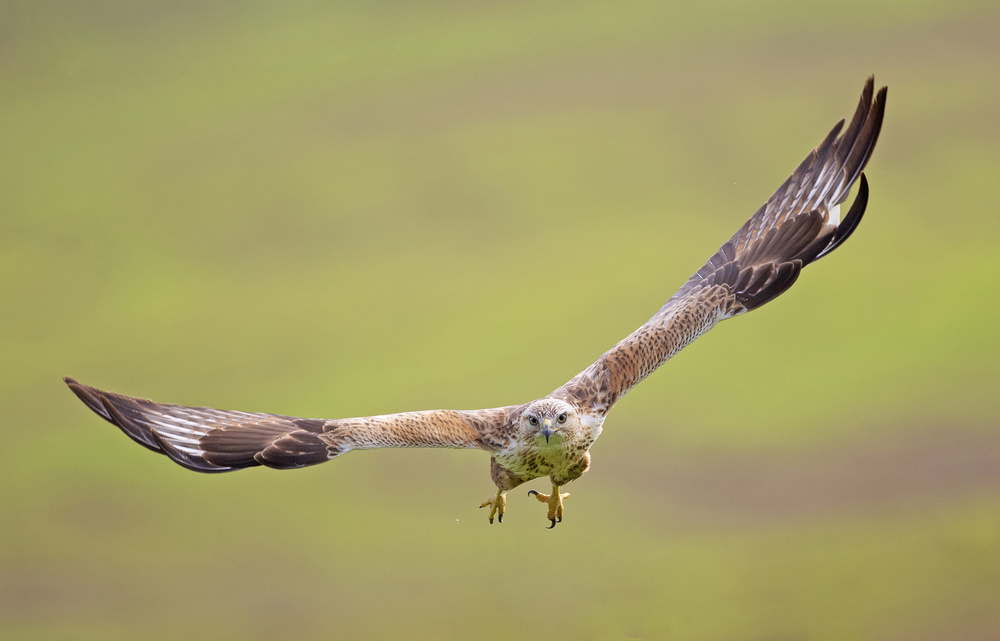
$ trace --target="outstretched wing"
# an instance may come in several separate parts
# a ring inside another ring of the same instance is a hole
[[[867,208],[868,184],[862,172],[878,138],[884,114],[886,87],[874,93],[874,77],[867,79],[856,113],[845,131],[842,119],[767,201],[719,251],[681,287],[651,319],[604,354],[597,361],[550,395],[572,402],[587,411],[602,417],[621,396],[688,344],[722,320],[762,306],[788,289],[795,281],[803,267],[835,249],[853,232]],[[839,208],[860,176],[858,193],[848,213],[841,218]]]
[[[103,391],[65,377],[66,384],[93,411],[117,426],[135,441],[154,451],[164,454],[184,467],[201,472],[221,472],[260,465],[282,469],[303,467],[327,461],[353,449],[370,449],[388,447],[430,447],[495,449],[510,407],[471,411],[433,410],[359,418],[328,420],[165,404]]]

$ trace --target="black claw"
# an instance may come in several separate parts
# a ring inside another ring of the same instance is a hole
[[[558,522],[561,523],[562,521],[562,516],[559,516],[558,518]]]
[[[493,518],[489,518],[489,523],[492,525],[494,521]]]
[[[538,493],[536,490],[532,489],[528,491],[528,496],[537,495]]]
[[[557,522],[554,518],[549,520],[551,520],[551,525],[545,529],[553,529],[556,525]]]
[[[503,515],[502,513],[497,516],[497,518],[499,523],[502,523],[503,519]]]

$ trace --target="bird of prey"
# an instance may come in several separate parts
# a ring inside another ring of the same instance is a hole
[[[489,507],[489,522],[504,520],[506,492],[532,479],[548,476],[552,486],[551,494],[528,492],[546,505],[550,529],[562,521],[565,495],[560,488],[581,476],[591,466],[589,450],[600,434],[607,414],[622,396],[685,346],[723,320],[749,312],[776,298],[793,284],[804,267],[831,252],[848,238],[860,221],[868,201],[868,183],[862,172],[872,153],[882,125],[887,88],[874,92],[874,77],[868,78],[853,118],[845,130],[843,118],[755,214],[644,324],[559,388],[540,398],[523,404],[480,410],[428,410],[357,418],[321,419],[164,404],[96,389],[66,377],[65,382],[88,407],[142,445],[196,472],[225,472],[259,465],[281,469],[297,468],[329,461],[351,450],[396,447],[478,448],[491,453],[491,476],[498,490],[479,507]],[[841,216],[841,206],[855,182],[860,186],[849,210]]]

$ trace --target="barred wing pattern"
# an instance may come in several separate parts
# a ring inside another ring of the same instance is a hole
[[[620,397],[687,345],[722,320],[755,309],[779,296],[793,284],[804,266],[834,250],[853,232],[863,215],[868,199],[868,184],[862,172],[876,144],[884,114],[887,88],[874,92],[874,77],[868,78],[853,118],[845,131],[842,119],[767,201],[714,256],[685,283],[651,319],[604,354],[597,361],[550,395],[573,403],[602,418]],[[847,215],[840,218],[840,207],[856,180],[859,184],[858,194]]]
[[[184,467],[201,472],[220,472],[260,465],[276,468],[295,468],[324,462],[353,449],[392,447],[478,448],[494,453],[490,471],[500,493],[483,504],[503,516],[503,492],[529,479],[548,474],[553,482],[553,494],[547,499],[553,526],[562,509],[558,486],[580,477],[590,465],[589,448],[600,434],[605,415],[621,397],[673,355],[722,320],[760,307],[790,288],[803,268],[839,246],[854,231],[867,206],[868,190],[863,171],[877,141],[884,114],[886,88],[874,91],[874,79],[869,77],[854,116],[845,130],[843,119],[766,202],[646,323],[601,356],[596,362],[547,397],[522,405],[470,411],[434,410],[330,420],[163,404],[99,390],[67,378],[66,383],[88,407],[144,446],[169,457]],[[856,198],[845,217],[839,209],[854,184],[859,184]],[[549,436],[560,429],[565,430],[550,444]]]
[[[372,449],[386,447],[430,447],[495,449],[504,439],[503,433],[510,407],[471,411],[431,410],[369,417],[328,420],[165,404],[99,390],[66,377],[65,382],[90,409],[118,427],[135,441],[154,451],[164,454],[186,468],[201,472],[221,472],[261,465],[280,469],[297,468],[324,462],[353,449]]]

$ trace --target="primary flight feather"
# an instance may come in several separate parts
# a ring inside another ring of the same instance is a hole
[[[165,404],[96,389],[66,377],[65,382],[88,407],[139,443],[194,471],[223,472],[260,465],[284,470],[325,462],[354,449],[397,447],[479,448],[491,452],[491,477],[499,490],[480,506],[490,508],[489,521],[503,520],[507,491],[529,480],[548,475],[553,486],[551,495],[529,492],[548,505],[547,517],[552,527],[563,518],[563,485],[581,476],[590,466],[589,449],[601,433],[605,417],[619,399],[672,356],[720,321],[760,307],[790,288],[804,267],[837,248],[856,229],[868,202],[868,184],[863,172],[877,140],[884,115],[886,87],[874,92],[874,78],[868,78],[851,123],[841,120],[767,201],[647,322],[599,357],[597,361],[545,397],[520,405],[470,411],[430,410],[366,417],[328,420]],[[859,184],[856,197],[845,215],[840,209],[854,183]]]

